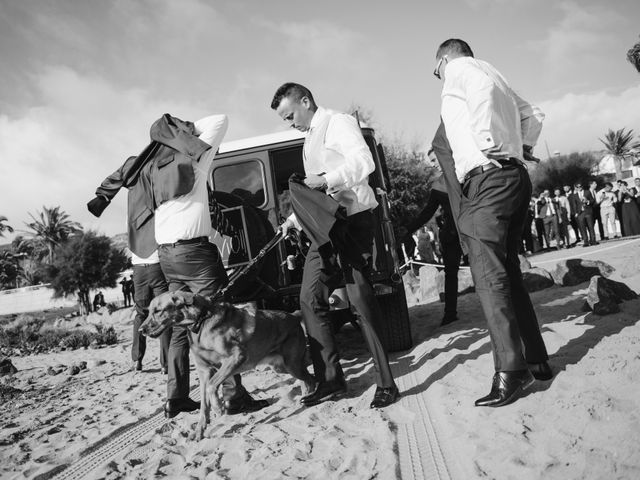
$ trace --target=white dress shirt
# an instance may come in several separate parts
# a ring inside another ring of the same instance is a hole
[[[153,264],[159,263],[159,259],[158,250],[156,249],[149,257],[145,258],[139,257],[135,253],[131,252],[131,261],[132,265]]]
[[[209,116],[195,122],[195,130],[201,140],[212,146],[203,154],[198,162],[193,162],[194,176],[194,185],[191,192],[167,201],[158,207],[155,212],[155,233],[156,241],[159,245],[211,235],[212,227],[208,205],[207,183],[213,164],[214,157],[228,128],[228,120],[226,115],[221,114]]]
[[[508,153],[510,157],[523,161],[523,144],[533,147],[539,137],[544,116],[540,109],[528,103],[513,91],[499,72],[487,62],[470,57],[459,57],[448,62],[445,68],[445,77],[442,93],[441,115],[445,126],[447,137],[452,149],[457,178],[461,183],[469,171],[476,167],[491,163],[481,151],[501,145],[500,150]]]
[[[378,203],[373,190],[368,183],[369,175],[376,169],[370,149],[365,141],[357,121],[353,116],[320,107],[319,106],[312,119],[304,147],[304,168],[306,174],[323,174],[327,184],[327,193],[345,207],[348,216],[377,207]],[[300,228],[293,213],[289,218]],[[324,132],[324,139],[318,137]],[[329,123],[324,131],[325,122]]]

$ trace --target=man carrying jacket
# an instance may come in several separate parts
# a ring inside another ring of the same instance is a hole
[[[185,183],[184,193],[177,196],[154,187],[156,195],[155,224],[155,237],[157,242],[160,264],[169,284],[169,291],[185,290],[204,296],[212,296],[229,282],[218,249],[208,238],[212,233],[212,226],[208,203],[207,182],[213,166],[213,160],[229,125],[226,115],[212,115],[192,123],[185,121],[189,139],[186,147],[179,150],[175,155],[188,158],[190,167],[181,171],[163,172],[164,167],[153,171],[154,185],[164,178],[173,179],[176,184]],[[192,411],[199,407],[189,396],[189,344],[187,327],[174,325],[169,350],[169,376],[167,386],[167,401],[164,415],[170,418],[183,411]],[[242,386],[240,374],[224,381],[222,388],[224,407],[227,414],[255,411],[267,406],[268,402],[264,400],[254,400]]]

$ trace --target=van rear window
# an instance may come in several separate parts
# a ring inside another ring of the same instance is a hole
[[[229,193],[237,196],[243,200],[247,204],[257,207],[262,207],[265,203],[265,193],[264,172],[262,163],[257,160],[248,160],[244,162],[216,167],[213,172],[213,190]]]

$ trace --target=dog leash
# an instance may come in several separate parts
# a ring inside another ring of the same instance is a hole
[[[267,253],[268,253],[281,241],[285,238],[281,231],[277,231],[276,235],[266,244],[263,247],[255,257],[247,264],[232,274],[227,285],[212,296],[207,298],[208,301],[212,303],[222,301],[239,280],[247,275]],[[201,315],[189,328],[194,334],[198,334],[205,319],[209,317],[205,315]]]

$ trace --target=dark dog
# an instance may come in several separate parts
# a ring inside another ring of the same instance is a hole
[[[315,380],[307,371],[305,362],[306,340],[299,318],[286,312],[263,310],[252,311],[235,307],[228,303],[212,303],[203,297],[188,292],[167,292],[154,298],[149,306],[149,316],[139,329],[141,333],[156,338],[168,327],[174,324],[188,326],[200,319],[204,318],[198,333],[189,332],[190,349],[194,356],[200,381],[201,400],[200,417],[195,438],[201,439],[209,418],[212,403],[216,414],[223,412],[216,389],[229,377],[251,369],[260,363],[268,363],[281,368],[304,383],[309,394],[315,386]]]

